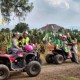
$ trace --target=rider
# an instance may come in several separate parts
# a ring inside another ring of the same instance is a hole
[[[73,43],[72,42],[72,39],[70,35],[70,33],[66,33],[68,34],[65,36],[67,36],[67,40],[68,44],[69,44]],[[69,55],[71,57],[72,57],[71,50],[72,47],[70,45],[68,45]]]
[[[70,58],[69,53],[68,47],[67,43],[68,45],[67,38],[64,34],[63,39],[62,48],[67,54],[68,52],[68,58]]]
[[[62,34],[58,34],[58,35],[55,40],[54,43],[55,47],[53,48],[60,49],[61,48],[62,42]]]
[[[77,38],[73,38],[72,43],[74,44],[73,49],[75,53],[76,61],[76,63],[79,63],[78,54],[77,43]]]
[[[23,33],[23,45],[25,46],[29,44],[30,40],[30,38],[28,36],[28,32],[26,31],[24,32]]]
[[[73,38],[72,43],[74,44],[73,48],[76,54],[78,53],[77,44],[77,38]]]
[[[19,33],[13,33],[12,40],[12,48],[10,49],[14,50],[18,51],[16,50],[22,50],[18,45]]]
[[[67,42],[67,38],[64,34],[62,41],[63,39],[62,43],[63,41],[62,46],[62,47],[66,53],[68,53],[68,49]]]

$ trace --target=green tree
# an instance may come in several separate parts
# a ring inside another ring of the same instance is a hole
[[[78,33],[78,31],[79,30],[75,29],[72,31]]]
[[[18,23],[12,31],[13,32],[18,32],[22,33],[24,31],[28,31],[29,29],[28,24],[24,23]]]
[[[19,17],[19,18],[27,15],[25,14],[31,11],[33,7],[33,3],[29,3],[29,0],[0,0],[0,4],[1,14],[5,17],[3,18],[7,21],[10,21],[10,17],[13,12],[17,17]]]
[[[64,32],[64,28],[62,26],[58,31],[58,32],[63,33]]]

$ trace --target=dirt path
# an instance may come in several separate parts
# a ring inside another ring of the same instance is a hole
[[[42,70],[40,74],[41,75],[36,76],[38,77],[32,77],[34,78],[29,77],[26,73],[11,73],[11,78],[10,76],[9,80],[80,80],[79,77],[80,79],[80,64],[73,63],[67,62],[66,63],[59,65],[46,65],[42,66]]]

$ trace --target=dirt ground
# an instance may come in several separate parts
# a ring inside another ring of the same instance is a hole
[[[9,80],[80,80],[80,64],[73,63],[69,61],[66,62],[60,65],[53,65],[55,64],[50,65],[44,64],[46,65],[42,65],[42,70],[40,74],[36,77],[30,77],[25,73],[16,72],[12,72],[10,77]]]
[[[36,77],[30,77],[25,73],[16,72],[12,72],[10,77],[9,80],[80,80],[80,64],[73,63],[70,61],[69,60],[64,62],[64,63],[60,65],[56,65],[54,64],[50,65],[46,64],[45,57],[48,53],[52,53],[50,51],[46,49],[46,54],[41,54],[41,58],[43,62],[42,67],[41,73]],[[78,53],[79,55],[80,58],[80,53]]]

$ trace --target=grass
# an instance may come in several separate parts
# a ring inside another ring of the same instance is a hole
[[[66,77],[68,78],[64,77],[63,80],[80,80],[79,78],[71,77]]]

